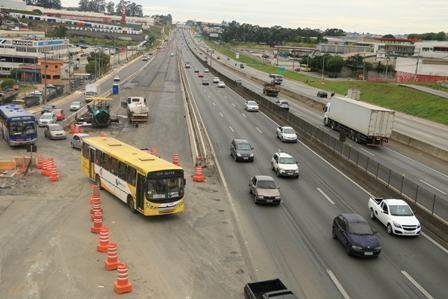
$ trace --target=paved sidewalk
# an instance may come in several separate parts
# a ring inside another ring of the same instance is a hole
[[[419,85],[409,84],[400,84],[400,86],[402,86],[418,90],[424,92],[432,94],[438,96],[448,99],[448,92],[443,91],[434,89],[429,87]]]

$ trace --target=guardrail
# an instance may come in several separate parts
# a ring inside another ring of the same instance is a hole
[[[445,225],[448,225],[448,197],[438,195],[428,190],[421,184],[417,183],[403,175],[396,172],[380,163],[375,161],[355,148],[341,141],[324,130],[291,113],[282,109],[263,96],[243,86],[239,80],[235,80],[224,75],[208,64],[192,50],[188,43],[186,44],[195,57],[216,76],[219,76],[227,85],[244,98],[256,101],[264,113],[284,124],[288,124],[300,132],[302,137],[312,141],[317,142],[321,145],[325,146],[330,151],[365,173],[371,178],[399,194],[405,199],[419,207],[431,217],[440,221]]]

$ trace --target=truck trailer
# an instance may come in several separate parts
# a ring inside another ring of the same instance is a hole
[[[325,113],[323,119],[324,125],[329,127],[344,134],[355,142],[368,145],[381,145],[388,140],[392,133],[393,124],[395,115],[394,111],[363,102],[344,97],[332,97],[324,108]]]

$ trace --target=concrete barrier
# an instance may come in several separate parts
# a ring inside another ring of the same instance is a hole
[[[435,146],[413,138],[406,135],[395,130],[392,133],[391,139],[402,144],[426,153],[442,160],[448,162],[448,151]]]

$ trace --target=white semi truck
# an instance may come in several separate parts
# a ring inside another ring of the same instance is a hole
[[[84,92],[85,98],[85,102],[88,103],[92,101],[93,97],[99,96],[98,95],[98,89],[96,84],[87,84],[85,87],[85,94]]]
[[[127,99],[121,102],[122,103],[122,107],[127,109],[127,113],[128,117],[130,123],[143,122],[147,121],[149,116],[149,109],[147,105],[146,98],[142,97],[128,97]]]
[[[325,113],[323,119],[324,125],[328,126],[335,130],[345,133],[346,136],[358,143],[370,145],[382,145],[383,142],[388,142],[388,138],[391,137],[395,114],[394,111],[363,102],[343,97],[332,97],[324,108]]]

